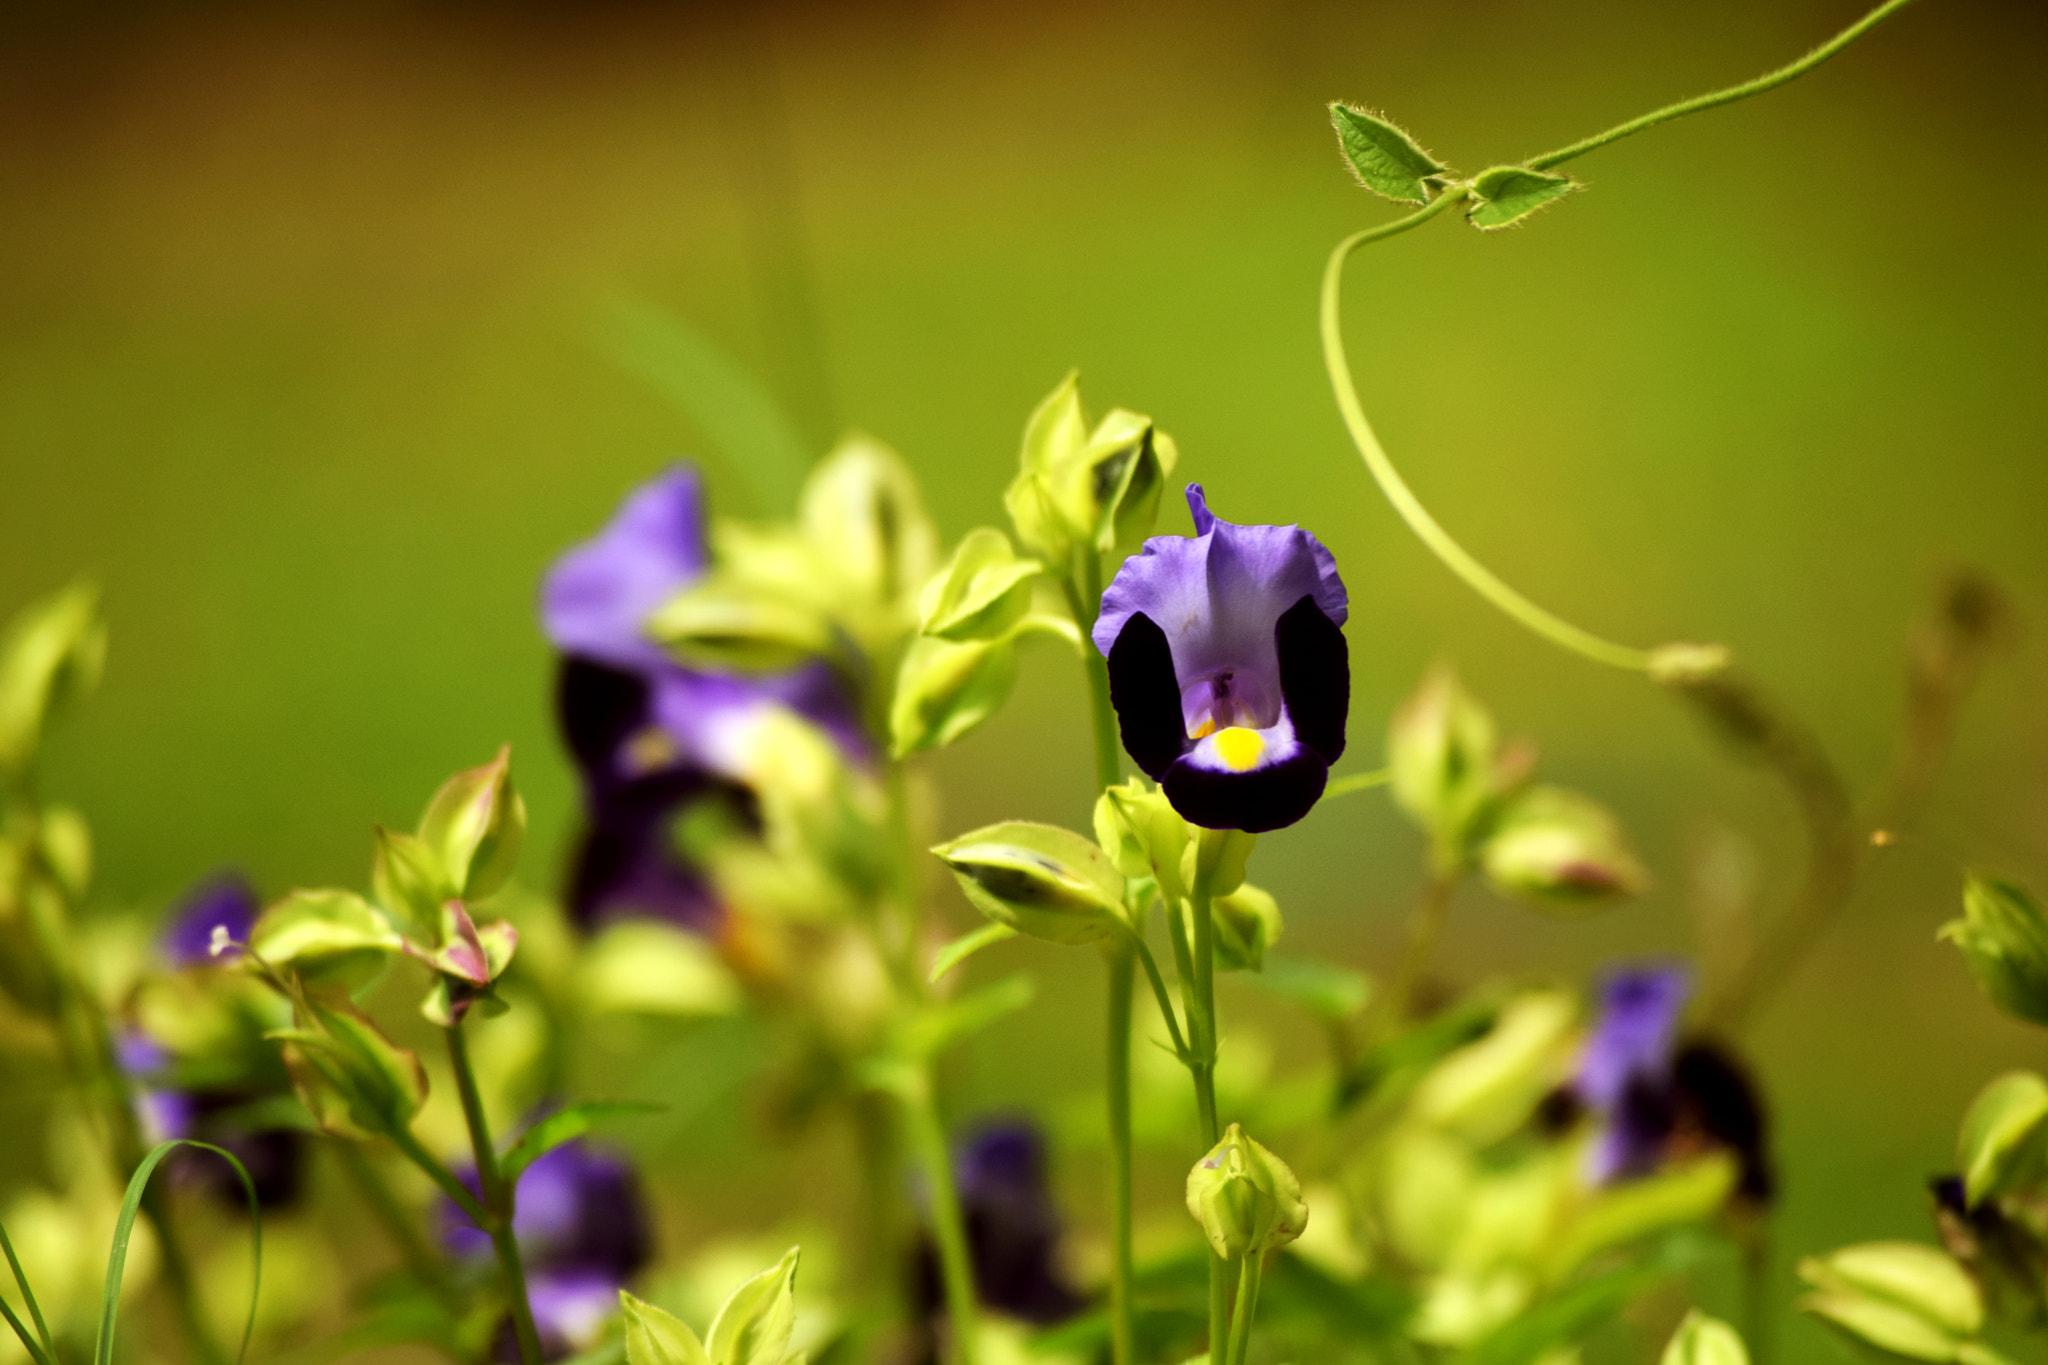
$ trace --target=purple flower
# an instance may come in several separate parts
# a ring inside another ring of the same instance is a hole
[[[558,1360],[588,1347],[617,1306],[618,1293],[649,1260],[649,1228],[638,1180],[628,1163],[574,1140],[542,1156],[521,1174],[516,1194],[513,1227],[527,1274],[529,1299],[546,1356]],[[493,1254],[489,1238],[451,1202],[443,1205],[443,1241],[455,1255],[481,1261]],[[462,1174],[471,1190],[479,1188],[473,1170]]]
[[[1043,1139],[1029,1122],[1011,1121],[984,1126],[955,1150],[955,1171],[977,1297],[984,1305],[1028,1323],[1043,1325],[1066,1320],[1080,1311],[1085,1301],[1066,1281],[1057,1264],[1062,1225],[1049,1189]],[[926,1244],[919,1258],[918,1291],[927,1327],[944,1309],[944,1297],[935,1249]]]
[[[1301,819],[1321,796],[1330,766],[1343,753],[1349,697],[1348,647],[1340,628],[1347,615],[1347,595],[1329,551],[1299,526],[1233,525],[1211,515],[1199,484],[1187,487],[1196,535],[1154,537],[1122,565],[1104,596],[1092,639],[1108,660],[1112,695],[1125,747],[1142,770],[1160,783],[1174,809],[1196,826],[1257,832],[1283,827]]]
[[[649,916],[704,930],[716,922],[717,904],[700,874],[677,855],[668,838],[669,823],[682,806],[699,797],[736,788],[742,757],[735,745],[751,715],[768,706],[788,706],[825,727],[853,752],[865,750],[856,713],[837,677],[822,663],[767,677],[740,677],[683,667],[645,634],[647,616],[707,571],[701,478],[692,467],[678,465],[633,492],[599,535],[562,556],[543,585],[541,611],[545,633],[564,656],[557,687],[558,719],[582,775],[589,826],[572,875],[569,898],[572,915],[586,927],[624,916]]]
[[[242,1117],[252,1104],[283,1091],[266,1092],[259,1086],[213,1086],[192,1090],[179,1087],[174,1077],[174,1058],[146,1034],[127,1030],[116,1043],[116,1061],[133,1086],[133,1108],[146,1140],[152,1144],[176,1137],[204,1141],[230,1151],[248,1171],[260,1205],[267,1209],[292,1203],[301,1187],[305,1137],[297,1129],[250,1126]],[[210,1195],[238,1210],[245,1206],[245,1193],[238,1178],[218,1157],[184,1149],[169,1159],[176,1180],[204,1188]]]
[[[202,965],[212,962],[211,943],[215,927],[225,927],[229,939],[244,944],[261,909],[257,895],[245,877],[235,870],[219,873],[191,889],[172,911],[160,938],[161,949],[174,967]]]
[[[1672,1129],[1671,1068],[1679,1015],[1692,990],[1690,974],[1681,966],[1628,967],[1611,973],[1602,984],[1600,1014],[1579,1061],[1573,1088],[1576,1097],[1598,1117],[1602,1127],[1590,1160],[1589,1174],[1596,1184],[1647,1173],[1658,1165]]]

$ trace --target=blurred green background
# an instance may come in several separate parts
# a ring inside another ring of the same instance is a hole
[[[1547,772],[1617,806],[1660,877],[1648,900],[1582,923],[1543,922],[1476,892],[1458,907],[1445,969],[1462,980],[1510,970],[1577,978],[1610,955],[1690,947],[1689,870],[1705,847],[1753,849],[1763,910],[1782,905],[1799,853],[1789,807],[1765,778],[1734,766],[1655,688],[1559,654],[1495,615],[1434,563],[1391,515],[1349,449],[1320,369],[1314,291],[1331,242],[1391,214],[1341,168],[1321,106],[1338,96],[1386,110],[1464,171],[1566,142],[1655,105],[1777,65],[1850,20],[1853,4],[1530,1],[1146,5],[411,6],[368,4],[20,8],[0,20],[0,588],[8,608],[84,572],[103,583],[114,639],[105,688],[56,744],[49,782],[95,822],[103,902],[152,905],[218,866],[246,867],[265,890],[363,879],[371,822],[409,822],[437,779],[511,739],[535,826],[528,876],[560,868],[574,826],[573,783],[552,736],[534,590],[552,555],[597,527],[626,488],[677,456],[716,455],[682,412],[615,355],[621,301],[682,317],[776,387],[817,444],[856,424],[894,443],[917,468],[947,538],[997,518],[1025,414],[1070,365],[1095,411],[1122,404],[1155,415],[1228,518],[1303,522],[1334,549],[1353,595],[1354,759],[1372,767],[1387,714],[1434,656],[1451,656],[1509,729],[1541,741]],[[1537,599],[1619,640],[1722,639],[1809,718],[1859,783],[1879,773],[1899,712],[1903,640],[1943,565],[1982,566],[2033,622],[2048,620],[2048,330],[2047,14],[2035,5],[1960,0],[1917,7],[1787,90],[1617,145],[1575,166],[1592,191],[1489,238],[1446,221],[1358,256],[1346,312],[1363,395],[1396,461],[1455,535]],[[1782,1256],[1926,1228],[1921,1180],[1946,1164],[1962,1104],[2000,1067],[2041,1058],[2038,1038],[1992,1014],[1932,929],[1952,913],[1964,861],[2048,882],[2048,661],[2037,629],[1986,676],[1921,835],[1876,867],[1846,918],[1752,1033],[1783,1135]],[[1376,795],[1329,805],[1260,853],[1295,947],[1370,967],[1386,960],[1420,876],[1420,841]],[[1079,669],[1040,648],[1005,713],[936,762],[947,831],[1014,814],[1082,823],[1089,773]],[[1071,1094],[1101,1006],[1092,964],[1023,950],[1046,984],[1039,1005],[981,1045],[959,1074],[963,1112]],[[711,464],[722,510],[764,516],[771,477]]]

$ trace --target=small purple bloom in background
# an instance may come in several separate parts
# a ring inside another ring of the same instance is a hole
[[[817,663],[781,675],[740,677],[685,667],[671,659],[645,632],[648,616],[704,574],[709,565],[701,479],[694,467],[678,465],[632,492],[599,535],[561,556],[543,584],[541,610],[545,634],[563,656],[556,696],[559,723],[582,775],[588,828],[570,880],[570,912],[585,928],[630,915],[653,917],[701,930],[715,927],[719,907],[701,875],[676,854],[667,835],[670,820],[689,801],[724,790],[744,798],[735,743],[750,717],[765,707],[784,706],[821,725],[852,752],[866,752],[855,708],[830,668]]]
[[[1124,747],[1185,819],[1201,827],[1261,832],[1293,824],[1311,809],[1326,785],[1329,767],[1343,753],[1349,697],[1348,647],[1340,628],[1348,612],[1347,594],[1328,550],[1299,526],[1235,525],[1212,516],[1199,484],[1186,489],[1196,535],[1154,537],[1122,565],[1106,592],[1092,636],[1107,661]]]
[[[184,967],[214,962],[211,947],[215,927],[225,927],[229,940],[245,944],[262,907],[252,885],[238,872],[228,871],[217,874],[196,886],[170,911],[169,920],[159,940],[163,951],[173,966]]]
[[[605,1322],[618,1308],[618,1293],[650,1259],[649,1228],[638,1179],[628,1163],[574,1140],[544,1155],[522,1173],[517,1187],[513,1225],[527,1274],[529,1298],[545,1354],[551,1360],[565,1358],[593,1345]],[[455,1255],[483,1261],[493,1254],[489,1238],[451,1202],[443,1204],[443,1241]],[[498,1353],[505,1360],[518,1359],[510,1334],[501,1334]],[[472,1191],[478,1188],[473,1170],[462,1175]]]
[[[1757,1088],[1745,1069],[1723,1047],[1699,1038],[1680,1044],[1679,1019],[1693,989],[1690,972],[1679,964],[1626,968],[1611,973],[1602,984],[1600,1014],[1581,1057],[1571,1091],[1602,1125],[1589,1162],[1589,1176],[1597,1185],[1651,1173],[1669,1160],[1717,1148],[1732,1152],[1739,1165],[1738,1194],[1759,1204],[1770,1199],[1774,1184],[1767,1158],[1767,1120]]]
[[[1046,1156],[1041,1135],[1029,1122],[1011,1121],[983,1126],[955,1149],[955,1171],[977,1297],[989,1308],[1034,1325],[1047,1325],[1073,1317],[1085,1306],[1083,1298],[1066,1281],[1057,1263],[1062,1226],[1048,1186]],[[920,1249],[917,1278],[918,1300],[927,1328],[925,1345],[931,1358],[937,1358],[936,1338],[928,1328],[943,1314],[944,1298],[936,1250],[927,1243]]]

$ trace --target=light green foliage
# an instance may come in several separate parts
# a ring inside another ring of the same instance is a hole
[[[1249,860],[1258,843],[1258,835],[1237,830],[1217,830],[1188,826],[1193,837],[1183,851],[1180,871],[1183,882],[1191,889],[1204,880],[1212,897],[1229,895],[1243,885]]]
[[[2048,921],[2027,891],[2013,882],[1980,874],[1970,874],[1964,889],[1964,917],[1943,925],[1938,936],[1957,945],[1985,993],[2003,1010],[2029,1022],[2048,1025]]]
[[[357,894],[343,890],[295,890],[266,910],[251,930],[249,947],[260,959],[275,967],[291,967],[303,975],[346,980],[378,969],[385,954],[402,951],[405,942],[388,917]]]
[[[1466,865],[1472,840],[1490,818],[1500,797],[1526,777],[1528,761],[1514,757],[1503,763],[1493,715],[1462,687],[1453,669],[1442,663],[1432,666],[1417,689],[1392,714],[1386,743],[1393,799],[1431,836],[1435,859],[1441,871],[1456,870]]]
[[[1267,955],[1261,971],[1261,982],[1267,990],[1292,1001],[1327,1022],[1341,1022],[1363,1013],[1373,996],[1373,982],[1363,973],[1342,965],[1311,958]]]
[[[1749,1355],[1740,1335],[1725,1322],[1693,1310],[1678,1326],[1660,1358],[1660,1365],[1750,1365]]]
[[[437,855],[451,897],[472,902],[488,898],[509,880],[523,841],[526,823],[525,804],[511,783],[510,746],[506,744],[489,763],[451,776],[436,792],[418,824],[419,839]]]
[[[949,745],[993,714],[1009,696],[1016,678],[1016,646],[1008,640],[958,642],[923,636],[910,644],[900,666],[890,712],[891,754],[896,757]]]
[[[1957,1159],[1964,1176],[1966,1199],[1972,1206],[2039,1179],[2048,1150],[2048,1084],[2036,1072],[2016,1071],[1997,1078],[1981,1091],[1965,1114],[1958,1140]]]
[[[1798,1305],[1852,1338],[1890,1358],[1938,1362],[1987,1362],[1998,1358],[1976,1340],[1984,1324],[1984,1305],[1978,1286],[1952,1257],[1934,1248],[1908,1242],[1874,1242],[1844,1248],[1824,1257],[1808,1257],[1799,1263],[1799,1273],[1814,1289]]]
[[[1212,918],[1215,928],[1214,947],[1218,969],[1263,971],[1268,948],[1281,936],[1283,926],[1281,914],[1275,898],[1261,888],[1245,883],[1229,894],[1216,897],[1212,903]]]
[[[1328,107],[1345,158],[1361,186],[1395,202],[1421,204],[1428,200],[1447,169],[1421,148],[1410,135],[1389,121],[1353,105],[1336,102]]]
[[[425,1103],[429,1085],[418,1055],[391,1042],[375,1024],[349,1003],[302,1000],[295,1010],[294,1026],[270,1035],[284,1044],[285,1061],[297,1094],[323,1130],[339,1136],[361,1139],[394,1135],[407,1129]]]
[[[45,809],[35,832],[43,864],[67,899],[76,904],[85,896],[92,878],[93,854],[90,827],[81,813],[70,806],[53,805]]]
[[[419,835],[376,827],[370,888],[378,904],[414,937],[430,943],[439,939],[443,903],[454,894],[449,876],[435,850]]]
[[[592,1013],[633,1013],[679,1017],[707,1017],[731,1014],[741,1007],[740,985],[704,937],[656,920],[628,919],[609,925],[588,943],[577,962],[572,988],[574,1000]]]
[[[1538,909],[1567,914],[1588,912],[1647,889],[1648,874],[1629,846],[1619,821],[1603,806],[1582,794],[1557,787],[1537,786],[1510,798],[1480,847],[1480,866],[1495,888]]]
[[[1267,1148],[1248,1137],[1240,1125],[1232,1123],[1217,1144],[1194,1165],[1186,1181],[1186,1204],[1217,1256],[1227,1260],[1250,1254],[1262,1254],[1298,1239],[1308,1223],[1308,1207],[1293,1171]]]
[[[236,1358],[238,1364],[246,1358],[250,1339],[254,1331],[261,1294],[263,1254],[260,1207],[254,1183],[240,1159],[220,1147],[187,1139],[173,1139],[159,1144],[144,1157],[130,1176],[118,1216],[101,1295],[101,1310],[93,1357],[94,1365],[112,1365],[117,1312],[121,1299],[130,1241],[150,1178],[164,1159],[181,1146],[201,1150],[227,1161],[235,1172],[246,1200],[251,1224],[251,1291],[249,1308]]]
[[[794,1280],[800,1251],[794,1247],[775,1266],[747,1280],[725,1301],[702,1342],[686,1324],[663,1310],[622,1291],[628,1365],[783,1365],[792,1360],[789,1346],[795,1322]]]
[[[1546,1253],[1546,1269],[1553,1278],[1563,1278],[1613,1248],[1626,1246],[1657,1233],[1710,1222],[1735,1193],[1740,1172],[1731,1154],[1714,1150],[1640,1178],[1620,1182],[1597,1191],[1579,1207]]]
[[[982,526],[970,532],[960,542],[946,568],[930,580],[920,598],[920,629],[923,634],[951,641],[992,640],[1005,636],[1023,619],[1031,604],[1031,580],[1043,570],[1037,560],[1017,556],[1002,531]]]
[[[692,585],[655,612],[647,621],[648,633],[672,650],[682,662],[703,668],[747,672],[780,672],[830,652],[834,644],[828,619],[804,602],[792,600],[734,573],[713,573]]]
[[[45,725],[69,698],[90,692],[97,685],[104,663],[108,636],[98,612],[98,589],[80,581],[24,609],[13,619],[0,643],[0,773],[17,776],[25,772],[36,754]]]
[[[1152,526],[1166,482],[1177,464],[1177,446],[1145,417],[1120,409],[1110,412],[1090,431],[1080,402],[1077,371],[1072,373],[1039,405],[1026,425],[1018,474],[1005,493],[1005,504],[1020,543],[1061,572],[1067,572],[1077,550],[1102,553],[1134,545]]]
[[[1517,166],[1497,166],[1481,172],[1470,181],[1473,201],[1466,218],[1474,226],[1483,230],[1492,230],[1510,226],[1567,194],[1582,187],[1568,176],[1556,175]]]
[[[1066,944],[1092,943],[1120,931],[1123,912],[1123,879],[1097,846],[1081,836],[1057,827],[1029,822],[1007,822],[968,833],[931,850],[952,870],[969,900],[989,918],[1033,937]]]
[[[934,954],[928,974],[928,981],[936,982],[969,957],[983,949],[1019,936],[1018,931],[1003,923],[989,922],[945,944]]]
[[[1139,776],[1104,790],[1094,807],[1093,822],[1097,842],[1124,877],[1154,880],[1170,904],[1186,898],[1189,888],[1181,870],[1194,840],[1194,832],[1158,789]]]
[[[592,1101],[568,1106],[549,1115],[526,1130],[500,1160],[500,1172],[508,1182],[515,1182],[524,1170],[547,1153],[596,1129],[600,1124],[615,1118],[658,1112],[661,1106],[642,1102]]]
[[[844,441],[822,460],[807,481],[800,502],[799,521],[803,534],[837,584],[895,617],[914,604],[939,560],[937,536],[911,471],[895,451],[873,438],[857,434]]]

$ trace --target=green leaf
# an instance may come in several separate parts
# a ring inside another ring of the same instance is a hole
[[[22,773],[32,761],[48,719],[72,696],[88,692],[96,685],[104,664],[107,636],[98,612],[98,589],[80,581],[20,611],[0,640],[0,771]]]
[[[1092,841],[1061,828],[1029,822],[1006,822],[969,833],[931,850],[952,870],[968,899],[989,918],[1037,938],[1068,944],[1092,943],[1117,932],[1122,915],[1123,877]]]
[[[550,1151],[591,1131],[599,1124],[615,1118],[662,1111],[666,1106],[640,1101],[590,1101],[569,1106],[550,1115],[527,1129],[500,1160],[500,1168],[507,1182],[515,1182],[524,1170]]]
[[[726,576],[715,574],[704,578],[655,610],[646,623],[647,632],[686,663],[699,666],[750,672],[779,672],[830,651],[834,644],[830,620],[812,606],[776,592]]]
[[[1282,934],[1283,922],[1275,897],[1262,889],[1245,882],[1229,894],[1212,899],[1212,923],[1214,927],[1215,966],[1220,970],[1262,971],[1267,950]]]
[[[955,1043],[982,1030],[1028,1005],[1035,996],[1035,986],[1028,974],[1016,973],[988,986],[927,1010],[917,1017],[904,1040],[904,1050],[914,1056],[928,1057],[937,1055]]]
[[[304,973],[348,972],[367,963],[373,970],[385,954],[403,951],[404,941],[387,917],[361,897],[344,890],[295,890],[265,911],[250,932],[250,949],[273,966],[290,965]]]
[[[598,319],[597,343],[622,368],[640,377],[684,415],[719,456],[721,468],[743,480],[756,513],[777,512],[792,505],[816,451],[768,387],[703,332],[685,320],[643,300],[619,299],[609,305]]]
[[[929,981],[936,982],[961,962],[982,949],[1018,936],[1018,931],[1002,923],[991,922],[944,945],[935,953],[928,977]]]
[[[1461,1365],[1531,1365],[1553,1348],[1574,1343],[1623,1310],[1639,1294],[1669,1274],[1663,1267],[1631,1267],[1611,1271],[1572,1285],[1514,1319],[1474,1345],[1461,1360]]]
[[[2007,1192],[2040,1173],[2048,1131],[2048,1083],[2034,1072],[2016,1071],[1995,1079],[1978,1095],[1965,1115],[1958,1141],[1957,1160],[1964,1173],[1967,1202],[1974,1207],[1988,1197]]]
[[[1709,1222],[1725,1205],[1735,1186],[1739,1172],[1733,1159],[1726,1152],[1714,1152],[1641,1179],[1615,1184],[1592,1197],[1553,1251],[1552,1274],[1561,1278],[1601,1252],[1672,1228]]]
[[[792,1246],[777,1265],[742,1283],[724,1303],[707,1333],[706,1348],[713,1365],[781,1365],[787,1355],[795,1318],[794,1281],[801,1249]]]
[[[253,1181],[243,1164],[232,1154],[211,1144],[187,1139],[172,1139],[156,1145],[143,1159],[131,1177],[117,1219],[102,1296],[101,1311],[94,1353],[94,1365],[111,1365],[119,1299],[133,1227],[151,1175],[170,1153],[181,1146],[214,1153],[230,1163],[243,1187],[250,1213],[252,1249],[252,1288],[250,1306],[237,1361],[244,1360],[256,1320],[261,1281],[262,1248],[260,1207]]]
[[[299,1026],[266,1035],[285,1045],[285,1062],[297,1094],[325,1131],[344,1137],[388,1136],[408,1126],[424,1104],[428,1088],[427,1076],[416,1054],[394,1044],[352,1005],[311,1003]]]
[[[1354,969],[1314,959],[1268,955],[1260,978],[1267,989],[1300,1005],[1320,1018],[1334,1023],[1361,1013],[1372,996],[1371,979]]]
[[[453,775],[435,792],[418,826],[419,837],[437,855],[455,896],[468,902],[485,899],[509,880],[523,841],[526,822],[525,804],[511,783],[510,746],[506,744],[489,763]]]
[[[1695,1309],[1686,1316],[1670,1340],[1661,1358],[1660,1365],[1750,1365],[1750,1358],[1740,1335],[1726,1323],[1703,1314]]]
[[[1334,102],[1328,107],[1343,153],[1360,185],[1395,202],[1422,204],[1429,201],[1437,179],[1447,170],[1397,125],[1355,106]]]
[[[713,1365],[703,1345],[689,1327],[664,1310],[621,1289],[620,1297],[625,1327],[626,1354],[629,1365]]]
[[[1964,896],[1964,918],[1943,925],[1937,936],[1956,944],[1985,993],[2001,1008],[2026,1021],[2048,1026],[2048,919],[2024,888],[2006,880],[1972,873],[1966,881]]]
[[[4,1250],[5,1256],[30,1315],[34,1322],[40,1343],[30,1338],[9,1307],[8,1320],[33,1357],[37,1357],[39,1365],[56,1365],[56,1354],[46,1321],[23,1268],[3,1226],[0,1226],[0,1250]],[[0,1306],[5,1306],[4,1299],[0,1299]]]
[[[921,591],[938,564],[938,538],[912,471],[896,451],[872,437],[856,434],[844,438],[818,465],[807,480],[799,502],[799,519],[805,538],[841,589],[854,589],[875,604],[892,605]]]
[[[970,532],[960,542],[945,570],[931,579],[920,598],[920,629],[923,634],[952,641],[995,640],[1009,633],[1028,612],[1031,602],[1031,580],[1043,571],[1038,560],[1018,557],[1002,531],[982,526]]]
[[[437,852],[420,836],[379,826],[375,828],[371,888],[375,900],[419,941],[430,944],[438,941],[442,904],[457,894]]]
[[[923,636],[912,642],[900,665],[890,713],[891,753],[899,758],[918,751],[948,746],[984,721],[1007,700],[1016,676],[1016,647],[1007,640],[955,642]]]
[[[1474,203],[1467,213],[1468,222],[1483,230],[1493,230],[1508,226],[1582,186],[1571,178],[1516,166],[1498,166],[1482,172],[1471,181]]]

